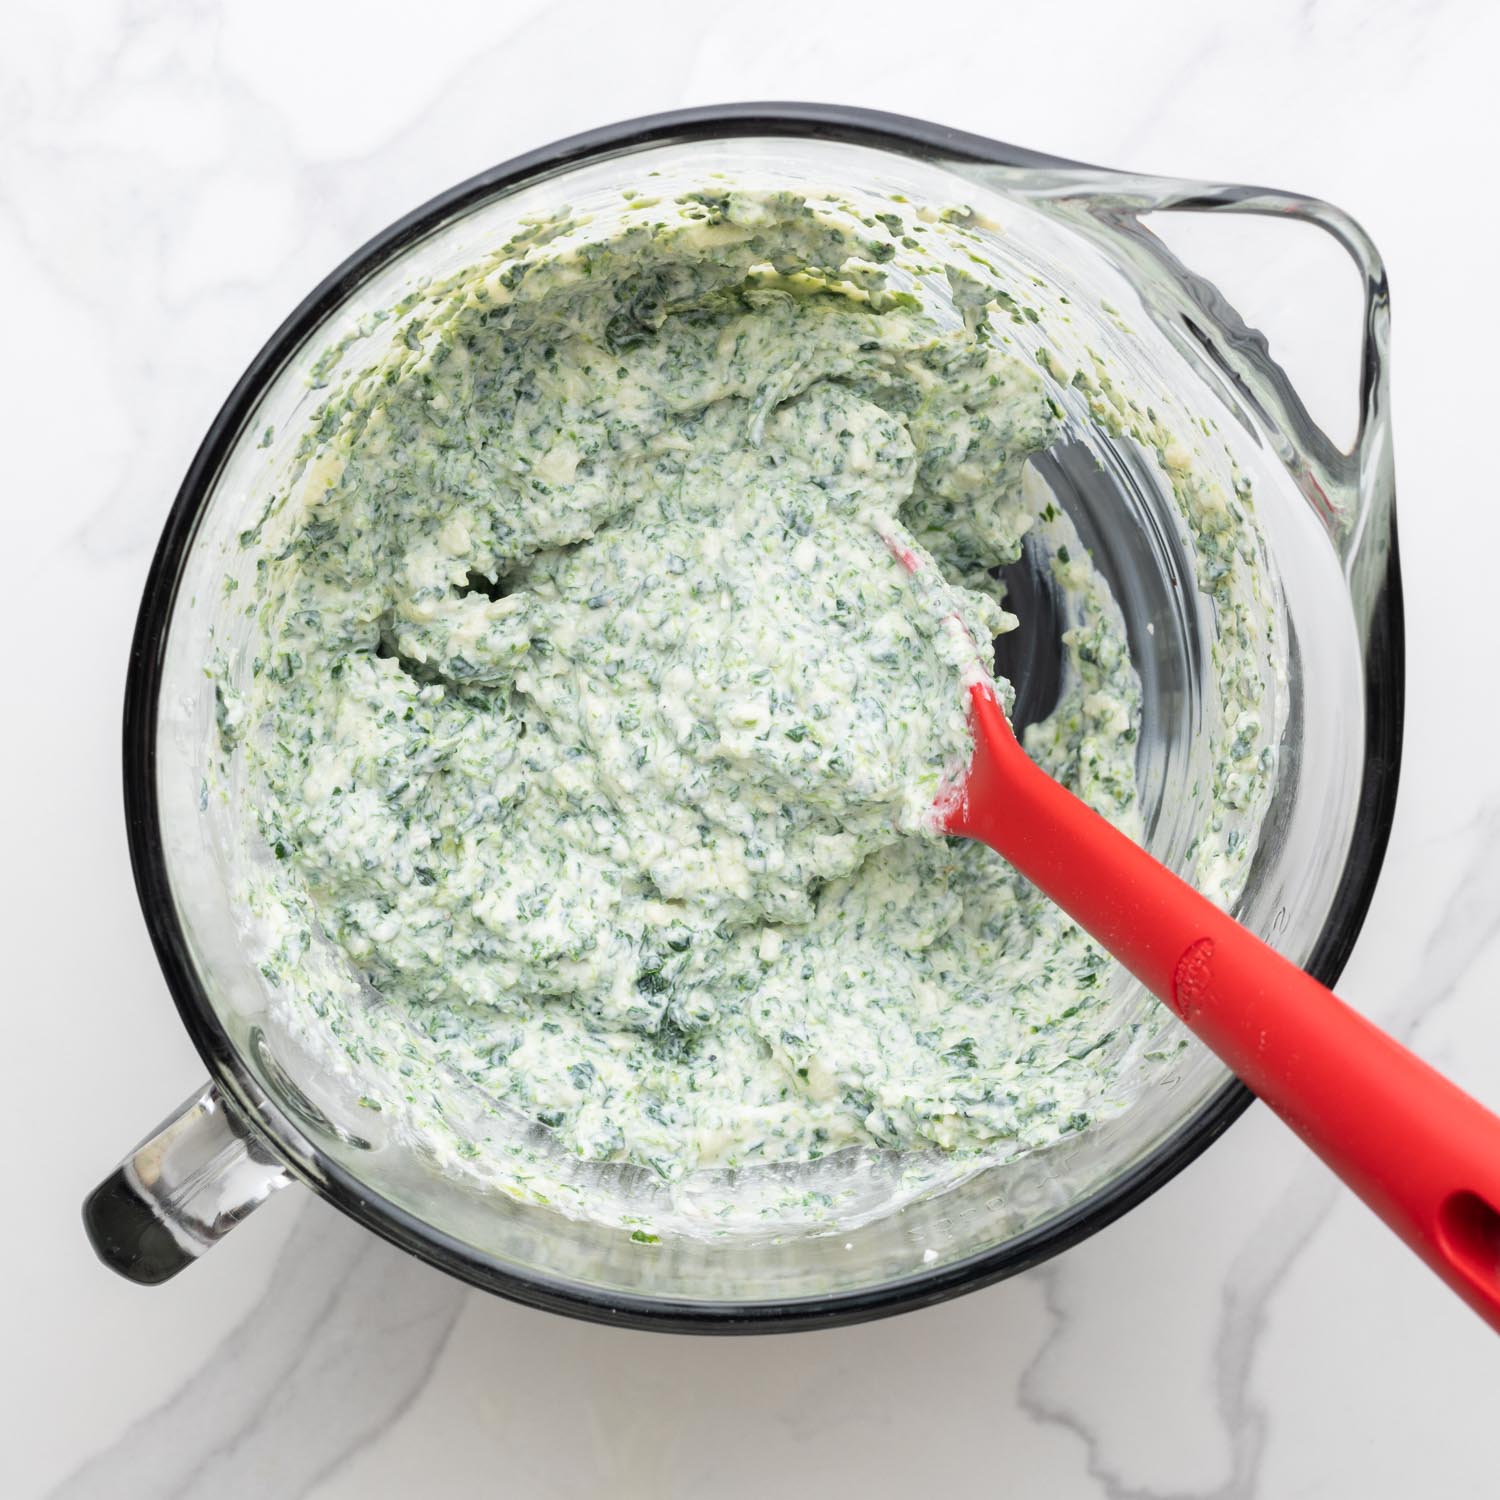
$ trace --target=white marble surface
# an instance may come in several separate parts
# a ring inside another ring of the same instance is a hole
[[[1493,690],[1493,557],[1500,557],[1493,426],[1497,9],[1489,4],[1268,0],[1253,6],[971,3],[755,10],[701,4],[200,2],[8,0],[0,52],[0,281],[8,295],[0,397],[8,539],[0,554],[5,650],[4,1085],[0,1092],[8,1182],[0,1330],[0,1493],[8,1497],[360,1497],[474,1492],[543,1497],[959,1494],[1064,1497],[1458,1497],[1498,1492],[1485,1441],[1500,1392],[1500,1345],[1257,1107],[1203,1159],[1120,1224],[1039,1271],[931,1311],[823,1336],[712,1342],[596,1329],[482,1297],[383,1246],[299,1190],[282,1194],[193,1271],[155,1293],[125,1285],[95,1264],[76,1219],[83,1192],[202,1075],[160,983],[130,885],[119,797],[118,718],[131,623],[157,530],[193,447],[245,362],[280,316],[346,251],[408,207],[474,170],[575,129],[656,109],[735,98],[823,98],[903,110],[1055,152],[1147,170],[1274,183],[1327,196],[1360,216],[1388,258],[1395,305],[1395,410],[1410,648],[1408,754],[1386,875],[1343,989],[1482,1097],[1500,1104],[1500,711]]]

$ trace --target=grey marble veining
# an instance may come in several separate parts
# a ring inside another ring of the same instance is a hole
[[[1233,10],[1181,0],[1046,7],[959,0],[936,14],[889,2],[756,18],[694,3],[478,3],[214,6],[169,0],[15,1],[0,52],[0,272],[10,293],[0,391],[10,542],[0,553],[10,703],[39,706],[0,745],[12,855],[0,875],[7,953],[7,1085],[0,1093],[12,1178],[0,1336],[0,1494],[7,1496],[370,1498],[477,1491],[539,1497],[990,1494],[1065,1500],[1297,1500],[1494,1494],[1483,1444],[1500,1384],[1495,1340],[1260,1108],[1144,1206],[1039,1271],[957,1302],[885,1323],[795,1339],[681,1340],[570,1323],[463,1290],[312,1201],[271,1205],[177,1283],[147,1294],[109,1278],[82,1244],[76,1205],[104,1169],[202,1075],[158,978],[132,892],[119,809],[118,708],[135,605],[162,517],[198,440],[245,363],[289,307],[353,246],[418,201],[496,160],[605,119],[727,98],[830,98],[922,115],[1061,154],[1153,171],[1272,183],[1329,197],[1360,217],[1387,258],[1393,290],[1396,453],[1411,672],[1402,798],[1381,888],[1341,989],[1485,1099],[1500,1094],[1500,697],[1490,687],[1499,530],[1486,398],[1500,325],[1488,287],[1500,225],[1491,191],[1500,10],[1479,0],[1277,0]],[[1299,289],[1264,286],[1246,295],[1282,298],[1295,319]]]
[[[119,1441],[94,1455],[55,1489],[56,1500],[121,1500],[134,1496],[173,1500],[212,1496],[227,1500],[300,1495],[357,1449],[400,1418],[428,1379],[468,1294],[462,1284],[434,1273],[319,1203],[309,1202],[276,1262],[266,1292],[170,1399],[132,1424]]]
[[[1248,1500],[1256,1495],[1270,1414],[1251,1385],[1268,1304],[1313,1237],[1322,1231],[1336,1205],[1348,1199],[1335,1177],[1305,1154],[1298,1160],[1264,1216],[1275,1232],[1247,1236],[1220,1281],[1209,1386],[1216,1419],[1223,1434],[1223,1478],[1185,1488],[1144,1477],[1138,1444],[1118,1445],[1102,1432],[1088,1400],[1070,1395],[1069,1374],[1080,1352],[1069,1347],[1094,1335],[1069,1302],[1070,1264],[1067,1258],[1036,1273],[1048,1287],[1048,1308],[1058,1319],[1058,1330],[1021,1381],[1020,1402],[1042,1420],[1061,1423],[1088,1446],[1090,1471],[1111,1500]],[[1467,857],[1450,871],[1451,889],[1442,914],[1418,955],[1409,992],[1381,1021],[1394,1035],[1421,1048],[1416,1034],[1423,1022],[1439,1013],[1479,964],[1491,958],[1500,920],[1500,807],[1489,807],[1477,818]],[[1253,1127],[1275,1126],[1258,1110]],[[1144,1345],[1152,1335],[1147,1322],[1137,1334]]]

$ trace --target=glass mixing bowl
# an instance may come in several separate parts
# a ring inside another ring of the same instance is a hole
[[[389,228],[337,269],[280,327],[234,389],[198,452],[169,517],[144,593],[127,687],[124,750],[128,832],[140,899],[170,990],[213,1080],[126,1159],[86,1202],[86,1229],[106,1263],[140,1282],[162,1281],[192,1261],[277,1187],[298,1179],[374,1232],[473,1284],[539,1306],[616,1323],[705,1331],[758,1331],[834,1324],[922,1305],[1019,1271],[1094,1233],[1161,1185],[1230,1125],[1251,1096],[1196,1042],[1140,1086],[1123,1112],[1059,1143],[898,1202],[873,1187],[838,1221],[740,1227],[717,1236],[663,1235],[658,1242],[439,1172],[279,1025],[234,888],[242,798],[208,798],[216,706],[204,662],[243,643],[248,626],[225,599],[223,572],[246,565],[234,542],[261,505],[267,459],[300,435],[338,363],[359,357],[360,329],[414,282],[458,269],[506,238],[517,219],[559,207],[604,214],[653,172],[661,190],[721,173],[818,188],[903,194],[913,205],[968,205],[1011,271],[1039,270],[1068,299],[1080,336],[1101,345],[1136,382],[1210,423],[1253,486],[1282,653],[1276,785],[1236,915],[1326,983],[1337,979],[1369,903],[1392,817],[1401,730],[1402,638],[1387,408],[1387,300],[1380,260],[1358,225],[1327,205],[1281,193],[1133,176],[1049,158],[905,118],[829,107],[750,105],[690,111],[607,128],[526,156],[458,186]],[[1217,707],[1209,688],[1212,607],[1195,586],[1181,526],[1145,453],[1097,424],[1079,392],[1059,386],[1068,433],[1040,465],[1119,599],[1145,695],[1139,761],[1147,845],[1170,866],[1188,869]],[[1360,426],[1343,452],[1315,424],[1263,340],[1141,221],[1164,213],[1262,215],[1320,226],[1350,254],[1364,284]],[[1006,578],[1027,628],[1006,639],[1000,665],[1020,685],[1022,716],[1044,711],[1058,653],[1046,572],[1028,556]],[[833,1159],[802,1171],[836,1174],[866,1169]],[[1162,1013],[1163,1050],[1186,1036]],[[1144,1003],[1126,976],[1120,1003]]]

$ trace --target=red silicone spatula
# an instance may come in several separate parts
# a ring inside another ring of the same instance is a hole
[[[1500,1120],[1179,879],[1040,769],[1023,751],[988,682],[969,687],[974,756],[965,783],[941,814],[947,831],[988,844],[1095,937],[1167,1005],[1445,1280],[1500,1331]]]

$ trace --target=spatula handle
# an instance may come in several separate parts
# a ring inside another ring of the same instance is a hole
[[[945,815],[948,830],[989,844],[1112,952],[1165,1003],[1451,1286],[1500,1331],[1500,1119],[1200,895],[1036,766],[1020,747],[988,685],[971,689],[976,752],[963,801]]]

